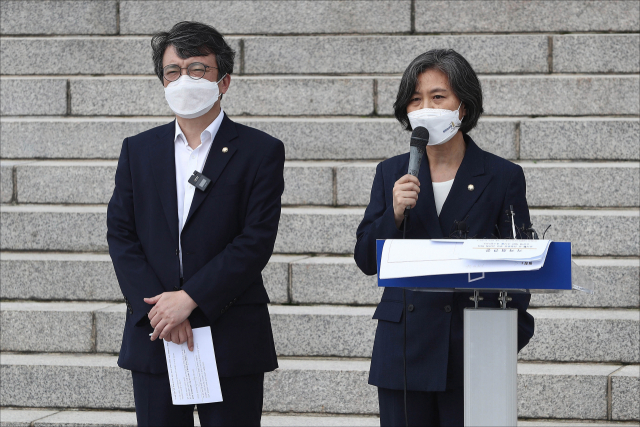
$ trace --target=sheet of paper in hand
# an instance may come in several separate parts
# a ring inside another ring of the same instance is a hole
[[[194,352],[189,351],[187,343],[180,344],[164,341],[165,351],[173,405],[182,405],[219,402],[223,400],[221,392],[210,327],[193,328]]]

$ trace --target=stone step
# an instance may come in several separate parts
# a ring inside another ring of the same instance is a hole
[[[284,76],[236,76],[224,99],[223,108],[231,115],[300,116],[365,116],[374,115],[391,116],[400,81],[400,77],[341,76],[316,76],[288,75]],[[33,77],[3,77],[0,114],[10,116],[35,115],[62,115],[67,114],[83,116],[107,115],[112,116],[161,116],[172,115],[166,102],[162,85],[157,77],[147,76],[122,77],[109,76],[105,77]],[[639,75],[590,75],[485,75],[479,77],[483,87],[485,114],[501,116],[546,115],[585,116],[592,115],[622,115],[637,116],[640,110],[640,100],[635,96],[640,90]],[[46,101],[42,102],[43,95],[47,95]]]
[[[527,198],[530,207],[635,207],[640,205],[640,166],[637,162],[589,163],[526,162],[519,162],[524,169],[527,180]],[[50,161],[6,162],[2,161],[3,181],[10,181],[3,185],[9,191],[14,188],[12,164],[15,169],[15,194],[9,200],[24,204],[35,203],[64,204],[107,204],[113,192],[116,161]],[[317,205],[366,206],[369,202],[371,187],[378,162],[336,162],[286,161],[284,171],[285,189],[282,199],[283,205]]]
[[[106,232],[106,206],[16,205],[1,205],[0,210],[4,230],[0,239],[0,249],[4,251],[18,250],[98,252],[107,251]],[[531,209],[531,220],[537,229],[544,230],[548,224],[553,225],[545,237],[557,241],[572,241],[573,255],[598,256],[638,256],[639,236],[638,210],[553,210]],[[364,208],[336,208],[300,207],[282,209],[279,230],[274,249],[274,253],[319,253],[352,254],[356,241],[355,232],[363,217]]]
[[[640,91],[639,79],[635,76],[613,75],[602,76],[592,75],[563,75],[537,76],[480,76],[483,92],[483,106],[486,114],[502,116],[537,115],[559,115],[576,116],[599,115],[638,115],[640,100],[634,95]],[[377,115],[393,115],[393,103],[397,95],[400,78],[396,77],[381,78],[377,78]],[[613,98],[614,94],[625,103],[624,107],[618,106]]]
[[[527,181],[527,199],[530,207],[611,207],[638,206],[640,202],[640,165],[636,163],[542,163],[525,161],[518,163],[523,167]],[[370,194],[377,163],[354,163],[336,166],[336,200],[338,205],[366,206],[369,202]]]
[[[636,137],[640,132],[640,122],[631,119],[627,121],[618,121],[621,119],[602,119],[584,118],[569,120],[562,118],[541,118],[520,121],[520,147],[519,154],[521,159],[557,159],[561,160],[582,159],[594,160],[603,159],[621,159],[636,160],[640,159],[640,139]],[[608,135],[598,135],[598,131],[603,131]]]
[[[441,36],[437,35],[421,36],[370,36],[286,37],[252,37],[244,38],[244,72],[248,74],[288,74],[292,73],[331,74],[382,73],[401,74],[409,64],[418,54],[432,49],[452,48],[465,57],[477,73],[545,73],[549,71],[548,63],[549,45],[547,35],[485,35]],[[628,47],[637,50],[634,45],[627,43]],[[379,55],[379,52],[388,52],[384,55]]]
[[[155,75],[154,66],[152,60],[151,37],[135,37],[130,36],[118,37],[80,37],[13,37],[3,39],[2,48],[0,52],[0,74],[7,75]],[[228,38],[227,41],[231,48],[238,53],[236,63],[237,70],[242,69],[239,38]],[[34,63],[43,65],[35,67]]]
[[[499,32],[539,32],[543,31],[564,32],[603,31],[637,31],[640,12],[622,2],[590,1],[566,1],[554,3],[540,0],[514,3],[496,0],[469,3],[463,0],[450,1],[446,0],[424,2],[418,0],[415,5],[415,28],[416,32],[443,33],[472,32],[476,33]],[[432,19],[434,11],[440,12],[437,20]]]
[[[611,419],[616,420],[637,420],[640,413],[640,400],[636,397],[640,395],[640,366],[634,365],[629,365],[618,370],[611,375],[611,388],[613,392],[612,396],[613,400],[612,402]]]
[[[342,74],[401,73],[418,53],[437,48],[453,48],[467,59],[477,73],[549,73],[549,35],[530,35],[397,36],[330,36],[228,37],[227,41],[237,54],[235,68],[241,74]],[[154,74],[149,36],[100,37],[14,37],[5,39],[0,54],[0,74],[7,75],[124,75]],[[638,54],[637,50],[638,36],[634,34],[616,35],[590,35],[586,37],[554,36],[554,67],[557,73],[566,68],[569,72],[637,72]],[[593,60],[593,54],[587,55],[588,61],[580,60],[590,46],[599,46],[618,53],[603,67]],[[389,52],[383,58],[376,54],[381,51]],[[33,67],[33,62],[42,63],[41,67]],[[96,52],[109,52],[109,55],[97,55]],[[54,61],[46,60],[50,56],[56,57]],[[241,41],[244,55],[240,55]]]
[[[118,161],[44,161],[40,162],[7,162],[15,167],[16,175],[16,194],[13,200],[18,203],[83,204],[107,204],[113,193],[115,172]],[[300,162],[292,161],[285,164],[284,174],[285,180],[285,190],[282,200],[283,205],[334,205],[333,174],[336,166],[347,164],[343,162]],[[13,188],[12,176],[14,171],[6,168],[3,160],[3,181],[9,181],[2,188]],[[46,193],[40,190],[47,188]]]
[[[521,159],[600,160],[640,160],[640,120],[636,118],[539,118],[533,119],[483,117],[470,134],[481,148],[504,158],[518,159],[516,142],[519,138],[519,151]],[[4,159],[117,159],[124,138],[172,121],[174,117],[146,118],[119,118],[3,117],[0,121],[4,130],[0,136],[0,157]],[[407,152],[409,132],[403,130],[394,118],[309,118],[259,118],[238,116],[233,119],[248,126],[260,129],[282,140],[285,144],[287,160],[370,160],[381,159]],[[29,145],[21,144],[25,139],[30,141]]]
[[[96,301],[107,301],[118,302],[122,301],[122,296],[109,255],[105,254],[79,253],[67,253],[1,252],[0,257],[0,281],[4,284],[0,288],[0,299],[7,300]],[[290,265],[295,261],[306,257],[299,256],[273,255],[262,273],[264,283],[272,303],[289,303]]]
[[[609,362],[640,363],[639,315],[637,310],[556,309],[531,309],[530,313],[536,318],[536,334],[530,343],[520,354],[520,360],[566,362]],[[372,349],[377,321],[371,320],[375,307],[315,306],[270,306],[271,320],[278,353],[284,356],[307,356],[370,357]]]
[[[549,307],[585,307],[638,308],[640,304],[640,265],[638,259],[573,258],[575,262],[585,273],[585,277],[589,277],[592,282],[591,284],[583,284],[583,287],[593,286],[596,294],[589,294],[581,292],[539,293],[532,295],[531,306],[544,308]],[[580,286],[580,282],[575,284]]]
[[[177,22],[184,20],[197,20],[211,24],[223,34],[280,34],[313,33],[404,33],[411,31],[411,0],[368,0],[348,3],[330,2],[303,1],[292,3],[286,0],[270,1],[264,4],[248,0],[235,2],[225,6],[223,17],[218,8],[219,3],[211,2],[190,3],[176,11],[173,2],[164,0],[148,4],[132,1],[122,1],[120,8],[120,33],[125,34],[151,34],[162,30],[166,31]]]
[[[0,416],[2,420],[0,427],[26,427],[30,426],[37,427],[66,427],[81,426],[104,427],[137,427],[136,413],[132,411],[90,411],[27,409],[0,409]],[[326,426],[330,427],[337,426],[380,426],[380,419],[376,416],[368,416],[304,414],[292,414],[264,413],[260,424],[265,427],[304,426]],[[196,410],[194,415],[194,426],[201,426]]]
[[[86,1],[57,1],[45,3],[39,2],[4,1],[0,3],[1,29],[1,35],[29,34],[117,34],[118,30],[117,20],[118,10],[117,1]],[[73,16],[75,19],[60,19],[61,16]],[[34,16],[38,16],[37,20],[33,19]]]
[[[299,304],[334,304],[367,305],[378,304],[383,290],[377,287],[377,276],[365,276],[357,267],[352,257],[336,257],[320,256],[300,259],[291,263],[291,302]],[[547,294],[533,294],[531,302],[532,307],[588,307],[637,308],[640,303],[639,280],[640,264],[637,259],[597,259],[574,258],[575,261],[593,281],[593,284],[582,284],[595,287],[596,295],[572,291]]]
[[[125,304],[74,302],[4,302],[1,309],[2,321],[2,347],[4,351],[119,353],[126,309]],[[640,322],[638,310],[568,309],[530,309],[536,321],[536,332],[531,342],[519,355],[520,360],[564,362],[603,362],[640,363]],[[270,313],[277,353],[282,356],[349,357],[370,357],[377,323],[371,318],[376,307],[270,305]]]
[[[285,144],[287,160],[321,160],[380,159],[407,152],[409,133],[403,130],[395,119],[385,118],[312,118],[259,118],[238,116],[232,118],[238,122],[264,131],[282,140]],[[25,118],[3,117],[1,121],[4,131],[1,136],[1,157],[5,159],[23,158],[118,159],[124,137],[135,135],[145,130],[170,122],[174,117],[148,118]],[[502,157],[511,159],[516,157],[516,129],[517,119],[484,117],[470,134],[482,148]],[[593,119],[587,125],[589,134],[592,138],[605,137],[617,129],[616,142],[625,142],[621,148],[632,147],[635,142],[634,129],[638,127],[638,119],[615,119],[615,123],[610,123],[612,119]],[[618,153],[620,159],[632,158],[638,154],[630,148],[628,152]],[[610,146],[605,140],[597,152],[601,155]],[[555,133],[555,138],[571,138],[575,133],[563,135],[561,131]],[[26,146],[16,141],[24,136],[29,138],[30,144]],[[581,151],[576,150],[574,155],[578,157]]]
[[[62,352],[95,352],[96,348],[95,312],[116,305],[112,303],[79,302],[53,303],[25,302],[21,303],[3,302],[0,311],[3,327],[1,332],[2,344],[2,350]],[[117,329],[117,334],[121,335],[124,325],[118,324]]]
[[[108,411],[94,410],[94,411],[30,409],[5,408],[0,410],[1,427],[68,427],[81,426],[104,427],[133,427],[137,426],[136,416],[134,411]],[[281,413],[263,413],[261,423],[264,427],[307,426],[321,427],[356,426],[380,426],[380,418],[374,415],[364,416],[325,414],[282,414]],[[610,427],[638,426],[627,422],[606,421],[596,422],[581,422],[573,420],[535,420],[519,420],[517,426],[522,427]],[[194,415],[194,426],[200,426],[197,410]]]
[[[638,252],[638,210],[545,210],[531,209],[531,220],[538,229],[545,229],[547,224],[552,224],[552,228],[547,234],[547,238],[557,241],[572,241],[573,254],[603,256],[609,255],[624,256],[636,256]],[[363,210],[359,208],[283,208],[279,232],[275,247],[275,253],[324,253],[347,254],[352,253],[355,243],[355,231],[363,216]],[[616,235],[616,230],[620,230],[620,236]]]
[[[578,35],[555,35],[552,39],[553,51],[552,56],[553,72],[560,73],[575,73],[586,72],[590,73],[601,72],[612,73],[623,72],[636,73],[640,72],[640,52],[637,48],[640,44],[640,35],[636,34],[622,35],[607,35],[603,37],[593,34],[582,34]],[[624,59],[610,61],[600,54],[603,49],[614,56],[623,55]]]
[[[21,354],[3,353],[1,359],[3,384],[0,400],[2,406],[65,408],[132,409],[133,403],[130,373],[117,367],[115,356],[74,354]],[[358,414],[374,414],[378,412],[376,388],[367,384],[369,360],[294,358],[279,358],[279,370],[265,375],[265,392],[264,411],[275,412]],[[518,363],[518,417],[601,420],[607,420],[607,400],[610,399],[612,411],[633,404],[634,396],[625,393],[629,389],[613,387],[609,391],[606,385],[616,370],[633,387],[638,380],[637,372],[623,372],[620,365]],[[56,389],[60,393],[50,393]]]
[[[14,190],[13,185],[14,181],[13,177],[14,163],[12,162],[3,161],[0,164],[0,203],[9,203],[13,201],[14,195]]]
[[[518,359],[532,361],[595,362],[609,362],[620,361],[624,363],[640,363],[640,313],[637,309],[629,310],[574,309],[531,309],[530,312],[535,319],[535,333],[529,344],[520,353]]]
[[[244,74],[312,73],[402,73],[418,53],[437,48],[453,48],[467,59],[476,72],[481,74],[522,73],[550,73],[548,57],[552,46],[553,72],[610,72],[631,73],[640,71],[640,54],[637,48],[640,39],[637,34],[619,35],[558,35],[554,36],[540,35],[473,35],[451,36],[434,35],[424,36],[340,36],[318,37],[262,37],[244,38]],[[600,55],[598,49],[617,53],[620,57],[607,60]],[[378,54],[381,50],[389,53],[381,58]]]
[[[75,301],[122,301],[122,297],[109,256],[105,254],[71,253],[2,252],[0,256],[0,299],[9,300]],[[273,255],[262,274],[265,285],[272,303],[374,305],[380,301],[382,289],[377,287],[376,276],[366,276],[357,267],[352,257],[320,256],[316,257]],[[592,279],[594,283],[575,283],[584,287],[595,287],[596,295],[579,292],[566,292],[532,295],[531,305],[537,307],[583,307],[636,308],[640,306],[639,270],[640,264],[638,259],[574,258],[575,262],[586,271],[586,275]]]
[[[30,78],[3,78],[0,78],[0,84],[2,88],[0,103],[0,115],[64,115],[68,113],[67,87],[68,85],[66,79],[58,78],[40,78],[36,79]]]
[[[166,31],[176,22],[183,20],[200,20],[211,24],[224,34],[359,33],[408,33],[412,31],[410,0],[390,1],[370,0],[346,3],[302,1],[293,4],[286,0],[263,2],[259,5],[252,1],[236,1],[226,7],[224,18],[218,12],[216,1],[188,3],[176,11],[171,1],[157,1],[150,4],[143,2],[121,1],[118,8],[116,0],[97,2],[88,1],[76,2],[56,1],[54,7],[34,2],[2,2],[2,34],[152,34],[158,31]],[[503,1],[493,0],[477,4],[466,4],[462,1],[451,2],[445,1],[415,2],[415,31],[420,33],[563,32],[637,32],[639,16],[638,11],[624,2],[596,1],[580,1],[562,2],[556,6],[543,0],[505,6]],[[59,22],[58,16],[75,16],[74,22]],[[440,12],[437,22],[429,18],[435,10]],[[24,18],[29,16],[40,16],[38,22]]]

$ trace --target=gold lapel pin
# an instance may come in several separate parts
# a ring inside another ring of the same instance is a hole
[[[227,153],[228,152],[228,148],[227,147],[223,147],[222,150],[223,153]]]
[[[468,190],[470,191],[474,191],[475,188],[473,184],[469,184],[468,186]]]

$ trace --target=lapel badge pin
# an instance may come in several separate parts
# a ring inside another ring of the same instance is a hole
[[[475,188],[473,184],[469,184],[467,188],[468,188],[469,191],[474,191]]]
[[[227,147],[223,147],[222,150],[223,153],[227,153],[228,152],[228,148]]]

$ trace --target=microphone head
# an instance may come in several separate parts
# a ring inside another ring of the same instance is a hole
[[[424,127],[420,126],[421,127],[417,127],[413,130],[411,135],[410,146],[419,147],[423,149],[427,146],[429,139],[429,134],[428,130]]]

